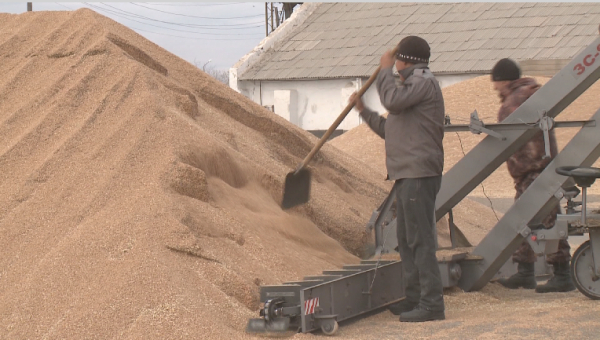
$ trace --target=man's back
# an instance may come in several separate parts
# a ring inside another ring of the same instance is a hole
[[[415,178],[437,176],[442,174],[444,157],[443,146],[445,110],[441,87],[428,68],[415,68],[412,74],[405,80],[403,84],[397,87],[395,93],[386,97],[382,96],[382,103],[389,113],[385,128],[386,162],[388,173],[390,179]],[[396,85],[392,77],[387,75],[377,79],[377,86],[380,93]]]

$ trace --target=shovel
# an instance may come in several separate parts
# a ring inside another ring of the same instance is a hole
[[[311,151],[297,167],[294,171],[287,174],[285,180],[282,204],[282,209],[288,209],[308,202],[310,194],[311,175],[309,170],[306,167],[308,164],[347,115],[354,107],[354,103],[349,103],[321,138]],[[375,71],[357,93],[359,99],[365,93],[375,80],[381,68],[379,65]],[[394,56],[398,48],[394,48],[392,52]]]

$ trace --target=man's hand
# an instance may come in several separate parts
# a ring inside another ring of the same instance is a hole
[[[394,60],[395,58],[392,52],[392,50],[387,50],[382,56],[380,60],[380,65],[382,69],[392,67],[394,64]]]
[[[360,96],[359,98],[357,92],[355,92],[350,96],[349,100],[349,104],[350,103],[354,102],[355,105],[354,106],[355,108],[359,113],[364,110],[365,107]]]

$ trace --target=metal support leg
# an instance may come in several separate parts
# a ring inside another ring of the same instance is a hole
[[[486,137],[452,168],[443,176],[442,185],[436,201],[436,220],[440,219],[513,154],[536,134],[540,128],[524,130],[508,130],[501,133],[507,140],[500,140],[491,136]],[[519,123],[533,123],[539,120],[540,112],[546,112],[547,117],[554,118],[565,108],[600,78],[600,62],[586,68],[583,72],[575,70],[587,55],[595,55],[600,44],[600,38],[597,38],[558,73],[508,117],[503,122],[504,124]]]
[[[600,155],[600,123],[593,127],[583,127],[521,196],[473,251],[472,254],[483,257],[483,260],[462,268],[463,275],[458,285],[465,291],[479,290],[486,284],[509,258],[523,240],[531,234],[527,225],[538,223],[551,211],[558,201],[555,195],[569,178],[556,174],[555,169],[560,166],[572,165],[583,166],[591,166]],[[593,120],[600,121],[600,109],[592,116]]]
[[[594,266],[593,270],[596,277],[600,277],[600,230],[597,228],[590,228],[589,236],[590,238],[590,243],[592,251]]]
[[[586,210],[587,208],[587,189],[586,187],[582,187],[582,204],[581,219],[581,223],[582,225],[586,225],[587,223],[587,214]]]
[[[385,236],[389,235],[389,232],[382,229],[387,228],[391,228],[390,224],[393,223],[395,224],[395,220],[390,215],[393,205],[395,198],[395,192],[396,188],[395,186],[391,189],[390,193],[383,203],[380,208],[379,214],[376,219],[374,224],[375,234],[376,247],[375,256],[378,256],[382,254],[388,252],[384,248],[384,242]]]

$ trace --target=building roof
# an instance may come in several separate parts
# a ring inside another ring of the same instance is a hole
[[[521,60],[571,59],[597,37],[600,20],[600,3],[587,2],[583,3],[485,3],[473,2],[469,3],[322,3],[299,25],[279,39],[239,76],[239,80],[271,80],[328,78],[367,77],[374,72],[384,51],[393,48],[404,36],[417,35],[427,40],[431,48],[430,68],[434,73],[443,74],[478,73],[489,72],[498,59],[505,57]]]

